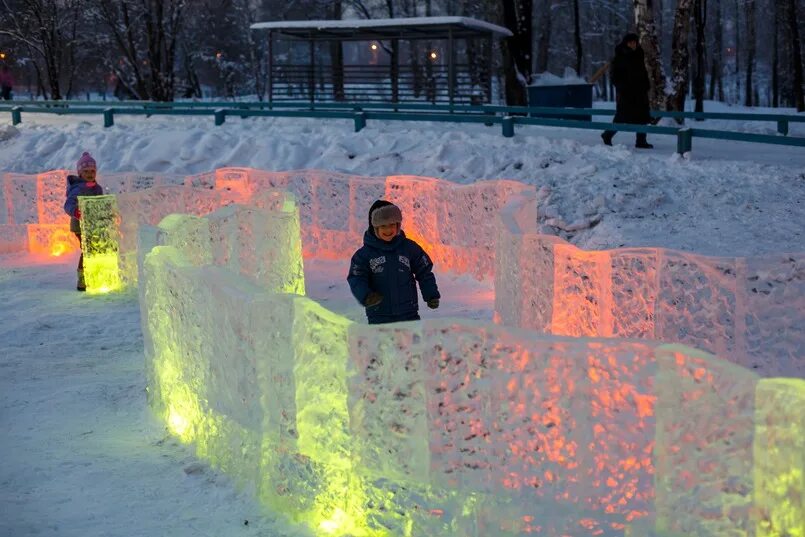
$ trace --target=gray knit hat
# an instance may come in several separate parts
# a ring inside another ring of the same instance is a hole
[[[371,224],[374,228],[381,226],[395,223],[400,224],[402,223],[402,213],[399,207],[392,204],[377,207],[371,214]]]

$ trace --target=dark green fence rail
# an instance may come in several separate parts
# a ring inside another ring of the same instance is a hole
[[[22,113],[49,113],[62,115],[85,114],[103,114],[105,127],[113,127],[115,115],[213,116],[215,125],[224,124],[228,116],[247,117],[276,117],[334,119],[353,119],[355,132],[362,130],[369,120],[398,121],[424,121],[500,125],[503,137],[514,136],[514,125],[529,125],[591,130],[613,130],[673,136],[677,136],[677,151],[682,154],[691,151],[693,137],[755,143],[805,147],[805,137],[788,137],[789,123],[805,123],[805,115],[653,111],[652,115],[657,118],[692,119],[715,119],[754,122],[776,122],[779,135],[770,135],[686,127],[622,124],[606,122],[555,118],[557,113],[567,116],[613,116],[615,110],[535,107],[512,107],[489,105],[441,105],[410,103],[348,103],[256,102],[180,102],[120,101],[111,106],[106,101],[17,101],[7,104],[0,104],[0,112],[11,112],[14,126],[22,121]]]

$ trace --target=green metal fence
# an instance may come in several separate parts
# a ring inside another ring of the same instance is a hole
[[[771,135],[687,127],[621,124],[598,121],[556,119],[549,117],[558,113],[568,116],[613,116],[616,111],[609,109],[593,109],[530,107],[513,107],[489,105],[441,105],[410,103],[373,103],[245,102],[176,102],[120,101],[111,106],[107,101],[16,101],[8,104],[0,104],[0,112],[11,112],[13,125],[20,124],[23,113],[82,114],[103,114],[105,127],[113,127],[115,116],[124,115],[213,116],[215,125],[224,124],[227,117],[289,117],[327,119],[353,119],[355,132],[364,128],[369,120],[398,121],[424,121],[500,125],[503,137],[513,137],[515,125],[531,125],[593,130],[613,130],[673,136],[677,136],[677,152],[682,154],[691,151],[694,137],[755,143],[805,147],[805,137],[788,136],[790,123],[805,123],[805,115],[708,112],[685,112],[651,111],[654,118],[694,119],[698,120],[713,119],[752,122],[776,122],[779,135]]]

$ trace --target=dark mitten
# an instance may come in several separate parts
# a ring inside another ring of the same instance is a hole
[[[440,303],[440,299],[436,298],[434,298],[427,301],[427,306],[431,309],[436,309],[438,308]]]
[[[377,305],[381,303],[384,297],[379,293],[372,291],[367,296],[364,302],[364,307],[372,307]]]

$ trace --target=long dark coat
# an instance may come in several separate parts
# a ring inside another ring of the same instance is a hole
[[[614,123],[641,124],[648,124],[651,119],[648,93],[650,88],[649,76],[644,63],[644,52],[639,45],[634,51],[628,47],[626,43],[622,42],[616,47],[614,59],[612,60],[611,73],[613,83],[617,90],[617,102],[616,113]]]

